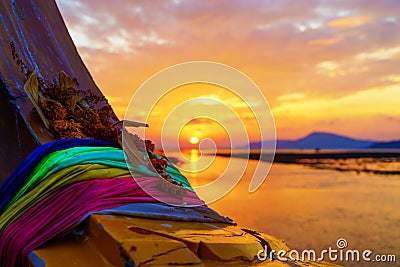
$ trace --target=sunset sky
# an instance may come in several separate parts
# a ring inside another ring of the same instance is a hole
[[[259,0],[205,1],[193,0],[149,1],[119,0],[56,0],[58,5],[77,48],[99,87],[109,100],[118,116],[122,119],[131,96],[149,77],[167,67],[189,61],[213,61],[229,65],[244,73],[256,83],[268,101],[275,119],[278,139],[296,139],[314,131],[328,131],[356,138],[384,140],[400,139],[400,1],[365,1],[279,0],[263,1]],[[207,91],[198,90],[196,96],[208,97],[235,105],[234,96],[229,96],[223,90]],[[191,98],[195,90],[177,90],[178,96],[170,97],[165,107],[160,106],[158,114],[165,112],[180,99]],[[206,132],[211,122],[204,120],[194,120],[187,126],[194,127],[192,131]],[[165,118],[161,116],[155,116],[149,121],[150,125],[160,125]],[[221,127],[215,134],[226,135]],[[187,132],[187,139],[193,134]]]

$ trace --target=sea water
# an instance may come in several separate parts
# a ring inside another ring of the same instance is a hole
[[[258,230],[285,240],[289,247],[299,251],[312,249],[318,253],[327,248],[337,249],[337,241],[344,238],[347,243],[346,249],[355,249],[360,251],[371,250],[373,255],[395,255],[397,263],[390,263],[335,261],[335,263],[346,266],[400,266],[400,175],[381,175],[352,172],[341,172],[333,170],[315,169],[298,164],[285,164],[273,163],[267,178],[260,188],[254,193],[248,193],[248,186],[257,163],[251,159],[243,176],[237,185],[232,191],[209,206],[222,214],[231,218],[240,226]],[[209,183],[218,178],[228,164],[229,158],[219,157],[212,159],[206,157],[214,157],[202,154],[203,160],[213,163],[206,170],[196,173],[189,173],[196,168],[192,164],[200,164],[194,160],[179,165],[188,171],[184,172],[194,187]],[[232,166],[239,166],[246,160],[237,158],[230,158],[233,162]],[[188,159],[193,155],[193,151],[187,155]]]

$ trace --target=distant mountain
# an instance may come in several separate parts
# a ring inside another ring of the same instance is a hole
[[[277,149],[352,149],[367,148],[377,143],[377,142],[366,140],[360,140],[338,135],[336,134],[321,132],[315,132],[306,136],[306,137],[295,140],[277,140]],[[259,149],[261,146],[261,142],[254,142],[250,144],[250,149]],[[263,146],[270,146],[271,141],[263,141]]]
[[[368,148],[377,149],[400,149],[400,140],[396,141],[386,142],[377,142],[369,146]]]
[[[305,137],[294,141],[288,140],[277,140],[277,149],[293,149],[297,148],[308,149],[313,149],[317,148],[324,149],[345,149],[364,148],[370,146],[376,142],[364,140],[359,140],[351,138],[330,133],[319,132],[315,132],[310,134]]]

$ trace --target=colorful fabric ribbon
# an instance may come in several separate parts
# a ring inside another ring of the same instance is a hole
[[[0,241],[0,266],[27,266],[26,257],[29,252],[52,238],[62,233],[76,225],[85,214],[130,203],[141,202],[150,202],[155,201],[150,197],[130,178],[123,178],[121,179],[111,179],[86,181],[75,183],[60,189],[50,195],[28,210],[14,222],[8,226],[1,236]]]
[[[3,212],[22,196],[41,182],[54,173],[60,170],[73,166],[88,164],[98,164],[129,170],[136,176],[151,176],[158,177],[159,175],[143,165],[128,166],[126,162],[124,152],[120,148],[112,147],[107,147],[105,142],[99,141],[100,146],[93,140],[86,142],[78,142],[79,139],[70,139],[70,144],[62,140],[62,146],[54,144],[50,146],[45,145],[47,149],[40,147],[36,150],[22,163],[23,167],[20,166],[4,183],[0,188],[0,212]],[[175,168],[169,166],[167,170],[171,177],[181,184],[187,189],[193,191],[187,179]],[[46,156],[45,151],[49,152]],[[92,146],[84,146],[88,144]],[[74,145],[79,144],[79,146]]]
[[[75,147],[87,146],[88,147],[92,146],[103,147],[117,147],[117,145],[113,143],[108,142],[99,140],[81,139],[64,139],[53,142],[47,143],[39,147],[26,158],[19,166],[4,182],[0,187],[0,213],[14,196],[17,191],[21,188],[24,183],[26,178],[32,171],[36,166],[42,158],[53,152]]]
[[[26,266],[28,253],[52,238],[71,230],[91,214],[96,212],[153,218],[189,221],[214,222],[232,222],[208,208],[204,204],[193,191],[187,179],[170,162],[166,172],[174,179],[184,186],[185,194],[180,198],[160,189],[160,181],[167,182],[157,174],[144,165],[130,166],[126,164],[124,153],[121,149],[109,143],[101,141],[80,139],[67,139],[46,144],[35,150],[0,187],[0,266]],[[194,208],[169,206],[159,202],[159,198],[173,205],[198,205]]]

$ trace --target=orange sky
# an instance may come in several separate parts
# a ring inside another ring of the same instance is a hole
[[[119,117],[123,118],[129,100],[142,83],[152,75],[169,66],[189,61],[199,60],[214,61],[229,65],[246,74],[259,86],[270,105],[275,119],[278,139],[295,139],[314,131],[326,131],[364,139],[391,140],[400,138],[400,1],[301,1],[297,0],[265,1],[251,0],[215,1],[179,0],[170,1],[92,0],[56,0],[74,42],[98,85],[109,100]],[[155,130],[162,123],[169,108],[180,98],[191,98],[193,90],[181,90],[179,94],[164,100],[164,106],[158,107],[159,116],[153,116],[149,122]],[[196,120],[188,126],[206,135],[211,122],[206,120]],[[232,97],[222,90],[214,90],[212,97],[232,104]],[[223,130],[219,129],[214,134],[225,140]],[[196,95],[210,96],[210,92],[205,89]],[[189,137],[190,133],[181,132]]]

